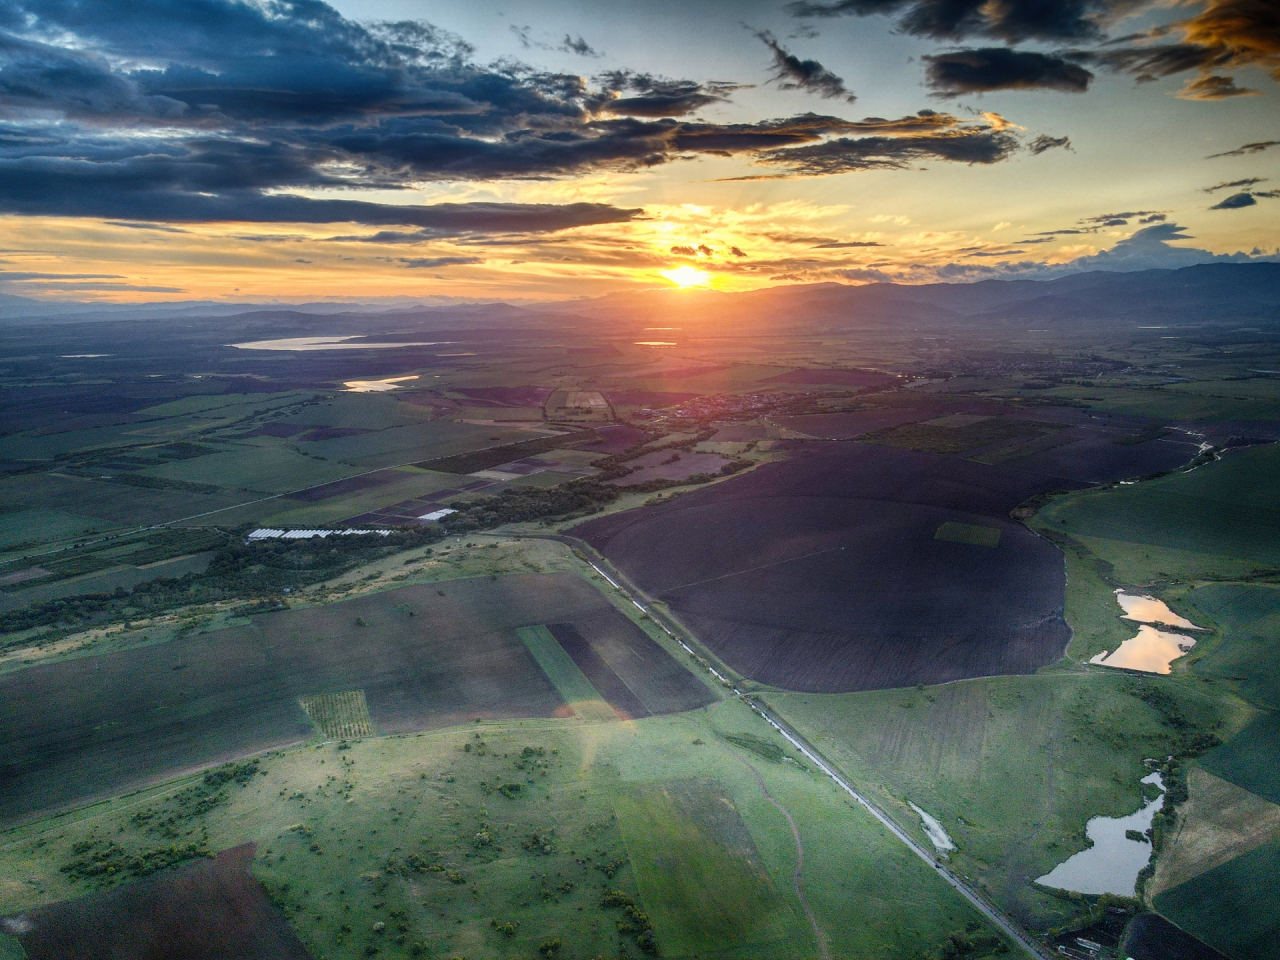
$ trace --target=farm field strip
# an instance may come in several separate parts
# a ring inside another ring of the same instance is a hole
[[[565,651],[546,626],[539,626],[517,628],[516,632],[569,708],[583,720],[617,720],[617,715],[574,661]]]
[[[723,685],[729,687],[735,697],[747,703],[754,713],[767,723],[810,760],[833,782],[865,809],[897,839],[908,847],[915,855],[935,869],[940,876],[1007,936],[1037,960],[1053,960],[1053,955],[1043,948],[1034,937],[992,903],[945,867],[937,858],[918,843],[876,805],[852,787],[803,737],[787,728],[765,708],[698,655],[696,651],[667,626],[665,615],[653,608],[653,604],[643,605],[634,596],[645,596],[638,588],[629,585],[625,588],[602,570],[594,560],[588,560],[591,566],[628,600],[652,617],[655,623],[693,657],[699,657],[707,671]],[[582,548],[590,549],[587,544],[579,542]],[[686,633],[682,626],[677,628]]]

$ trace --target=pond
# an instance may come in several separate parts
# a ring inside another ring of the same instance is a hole
[[[411,375],[377,380],[356,380],[343,382],[344,392],[355,392],[359,393],[372,392],[383,392],[397,389],[407,381],[413,381],[418,379],[418,375]]]
[[[938,820],[929,814],[913,802],[908,801],[908,805],[921,819],[923,829],[932,844],[939,853],[945,855],[955,851],[957,847]]]
[[[1149,596],[1128,594],[1121,590],[1116,590],[1117,602],[1125,612],[1122,618],[1138,622],[1160,624],[1184,629],[1197,630],[1203,629],[1185,618],[1173,612],[1164,601]]]
[[[369,342],[361,339],[359,334],[345,336],[322,336],[286,338],[236,343],[229,345],[235,348],[248,350],[301,351],[355,350],[362,349],[391,349],[409,347],[433,346],[454,343],[450,341],[422,342]]]
[[[1162,808],[1164,797],[1162,793],[1153,800],[1147,802],[1135,813],[1120,818],[1094,817],[1089,821],[1086,830],[1091,846],[1066,860],[1035,882],[1046,886],[1092,895],[1108,893],[1129,897],[1134,896],[1138,874],[1149,862],[1152,851],[1149,841],[1131,839],[1126,835],[1130,830],[1143,834],[1149,829],[1154,815]],[[1163,783],[1159,773],[1153,773],[1142,779],[1142,783],[1155,785],[1163,792]]]
[[[1162,631],[1148,625],[1142,625],[1136,636],[1123,642],[1112,654],[1105,651],[1091,658],[1090,663],[1110,667],[1127,669],[1163,675],[1169,674],[1172,662],[1185,654],[1196,644],[1194,639],[1183,635]]]

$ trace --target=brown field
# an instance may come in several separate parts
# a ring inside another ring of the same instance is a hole
[[[4,926],[17,934],[30,960],[280,960],[312,960],[309,953],[250,872],[256,846],[251,843],[223,851],[216,858],[203,860],[87,897],[41,907],[26,914],[5,919]]]
[[[715,698],[701,682],[629,619],[613,607],[593,615],[581,617],[575,621],[576,629],[609,668],[643,705],[648,712],[655,715],[691,710],[711,703]]]
[[[28,668],[0,678],[0,822],[11,822],[41,811],[123,791],[185,770],[315,736],[299,699],[363,689],[374,733],[396,733],[443,727],[478,718],[551,717],[563,702],[514,632],[520,625],[574,622],[614,610],[594,588],[575,576],[530,574],[410,587],[336,603],[259,615],[249,623],[156,645]]]
[[[616,674],[574,624],[560,623],[548,625],[549,631],[581,671],[619,717],[624,720],[639,719],[651,715],[649,710]]]
[[[1148,890],[1153,897],[1280,836],[1280,806],[1263,799],[1198,767],[1192,767],[1188,780],[1190,798],[1179,810],[1175,832],[1156,863],[1156,871]]]

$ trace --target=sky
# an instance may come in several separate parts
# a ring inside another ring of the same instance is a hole
[[[1273,0],[648,0],[440,0],[0,0],[0,292],[27,297],[87,300],[307,300],[432,296],[557,299],[667,286],[746,290],[789,283],[954,282],[1280,258],[1280,5]]]

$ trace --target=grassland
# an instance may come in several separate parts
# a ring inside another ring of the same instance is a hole
[[[1063,529],[1086,543],[1096,556],[1114,565],[1115,577],[1124,583],[1143,584],[1158,580],[1230,577],[1280,568],[1280,447],[1272,445],[1227,454],[1222,460],[1196,469],[1117,489],[1077,493],[1046,506],[1035,519],[1037,528],[1049,531]]]
[[[793,817],[805,852],[801,889],[833,957],[912,959],[935,953],[951,933],[987,937],[979,917],[943,883],[820,775],[790,759],[767,760],[728,741],[728,736],[771,738],[770,732],[742,705],[725,700],[708,712],[584,726],[577,719],[487,723],[422,735],[299,748],[265,755],[243,785],[187,779],[8,833],[0,846],[0,910],[9,913],[88,892],[127,874],[94,873],[93,863],[132,863],[149,850],[181,842],[212,851],[251,841],[259,844],[255,869],[317,960],[367,956],[371,947],[383,956],[529,957],[539,952],[569,958],[642,953],[651,937],[665,957],[787,957],[815,953],[816,935],[792,882],[798,851],[788,822],[764,790]]]
[[[1194,622],[1217,630],[1225,639],[1196,657],[1196,672],[1200,675],[1234,683],[1242,696],[1259,707],[1280,710],[1280,590],[1280,585],[1265,583],[1206,584],[1185,593],[1185,602],[1191,609]]]
[[[1031,887],[1030,882],[1085,846],[1084,825],[1092,815],[1121,816],[1141,807],[1144,758],[1178,752],[1183,731],[1142,697],[1146,681],[1118,675],[1048,672],[1032,677],[973,680],[936,687],[840,695],[770,694],[764,699],[925,843],[927,838],[907,802],[914,802],[940,821],[960,849],[952,856],[957,868],[1034,929],[1054,929],[1080,916],[1081,904],[1047,895]],[[1198,727],[1233,733],[1248,717],[1229,713],[1191,688],[1179,702]]]

